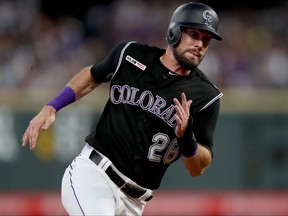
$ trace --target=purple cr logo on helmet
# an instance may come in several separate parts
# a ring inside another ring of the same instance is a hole
[[[207,10],[203,12],[203,17],[205,20],[205,24],[211,27],[212,27],[213,19],[211,11]]]
[[[197,2],[189,2],[178,7],[174,12],[171,18],[169,26],[166,37],[166,40],[169,45],[176,46],[181,38],[182,30],[181,28],[193,28],[206,31],[211,34],[212,38],[218,40],[222,40],[221,36],[217,33],[218,23],[218,17],[215,11],[209,6],[205,4]]]

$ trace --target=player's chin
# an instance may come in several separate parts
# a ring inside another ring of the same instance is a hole
[[[186,57],[186,63],[191,66],[189,67],[192,68],[196,67],[200,64],[201,60],[201,58],[189,52],[187,56]]]
[[[192,69],[196,68],[200,63],[200,60],[197,58],[192,58],[191,60],[190,58],[189,64],[189,68]]]

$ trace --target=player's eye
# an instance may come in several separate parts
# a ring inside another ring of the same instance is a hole
[[[185,33],[189,35],[191,38],[198,39],[199,37],[199,33],[197,31],[191,30],[186,30]]]
[[[211,38],[211,35],[207,34],[207,33],[192,29],[186,29],[186,31],[184,31],[188,36],[196,40],[200,40],[206,45],[210,42]]]

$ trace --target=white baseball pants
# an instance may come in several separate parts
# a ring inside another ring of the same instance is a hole
[[[104,170],[99,167],[88,158],[93,149],[90,145],[86,144],[81,152],[72,162],[65,171],[62,181],[61,197],[63,205],[69,215],[91,215],[95,216],[100,215],[102,216],[107,215],[111,216],[114,215],[142,215],[146,204],[145,201],[129,197],[124,194],[117,185],[114,184],[107,175]]]

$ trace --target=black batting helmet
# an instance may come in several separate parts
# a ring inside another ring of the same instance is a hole
[[[174,12],[171,18],[169,26],[167,33],[166,38],[167,43],[174,46],[178,43],[181,37],[181,27],[189,27],[197,29],[206,31],[210,33],[214,39],[218,40],[222,40],[221,36],[217,33],[218,21],[218,17],[215,11],[209,6],[205,4],[197,2],[190,2],[182,5],[177,8]]]

